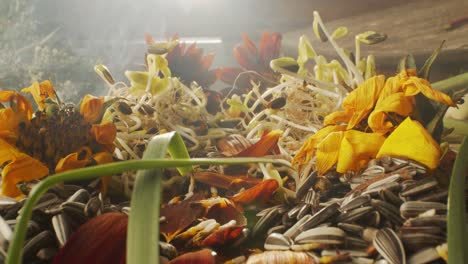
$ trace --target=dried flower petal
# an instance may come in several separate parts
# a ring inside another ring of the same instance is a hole
[[[456,107],[456,105],[450,97],[444,93],[433,89],[428,81],[424,79],[416,77],[416,74],[414,70],[407,70],[399,74],[405,75],[408,77],[404,79],[401,84],[406,96],[413,96],[419,93],[421,93],[428,98],[441,103],[454,107]]]
[[[48,98],[55,98],[55,91],[52,84],[49,80],[45,80],[44,82],[38,83],[37,81],[33,83],[30,87],[24,88],[20,91],[31,93],[34,99],[38,106],[38,110],[43,110],[45,105],[45,100]]]
[[[53,260],[53,264],[58,264],[62,263],[73,264],[89,263],[93,264],[114,263],[125,263],[128,216],[122,213],[107,213],[98,216],[88,221],[80,227],[68,240],[64,246]]]
[[[2,174],[1,195],[12,197],[17,197],[21,195],[21,191],[17,188],[16,184],[23,181],[29,181],[41,178],[48,175],[49,171],[47,167],[39,161],[21,152],[0,138],[0,166],[4,166],[2,170]]]
[[[341,144],[344,134],[343,130],[342,131],[334,132],[325,137],[322,141],[317,144],[316,165],[316,169],[320,176],[322,175],[335,165],[338,160]]]
[[[237,157],[261,157],[265,155],[273,149],[276,145],[279,139],[279,138],[283,132],[279,130],[275,130],[267,133],[261,137],[259,141],[235,155]]]
[[[115,146],[114,147],[113,143],[116,137],[117,131],[115,124],[108,122],[101,124],[92,126],[91,131],[97,143],[103,145],[105,149],[111,152],[113,151]]]
[[[206,246],[219,247],[228,244],[234,240],[241,234],[244,227],[242,226],[228,226],[230,227],[221,228],[217,230],[209,235],[203,240],[201,244],[202,246]]]
[[[14,104],[14,108],[11,104],[11,108],[16,112],[19,112],[25,114],[26,119],[29,120],[32,116],[32,106],[28,99],[19,93],[15,91],[12,91],[7,90],[3,91],[0,91],[0,103],[12,102],[13,100]],[[4,124],[0,123],[0,127]],[[5,108],[8,109],[10,108]]]
[[[340,151],[338,159],[337,168],[337,172],[344,173],[350,171],[358,171],[366,165],[370,159],[374,158],[382,145],[386,137],[376,133],[366,133],[359,131],[353,130],[349,130],[344,133],[344,137],[341,143]]]
[[[278,182],[274,179],[265,180],[251,188],[244,191],[232,197],[232,201],[239,203],[246,204],[256,201],[262,203],[267,202],[275,191],[279,188]]]
[[[261,179],[244,176],[230,176],[214,172],[206,171],[201,171],[199,172],[195,172],[194,175],[195,180],[209,185],[215,187],[225,189],[234,190],[238,190],[241,188],[248,188],[253,186],[257,184],[262,181]]]
[[[103,113],[104,102],[104,98],[96,97],[88,94],[84,96],[80,105],[80,113],[84,118],[86,122],[93,123],[99,121]]]
[[[55,171],[57,173],[63,172],[69,170],[81,168],[85,167],[90,161],[91,154],[92,154],[91,150],[87,147],[82,147],[76,152],[72,153],[61,159],[59,161],[56,166]]]
[[[198,251],[186,253],[171,260],[168,264],[182,264],[195,263],[214,264],[216,263],[215,258],[216,254],[217,253],[209,249],[203,249]]]
[[[386,155],[411,159],[419,162],[431,169],[435,169],[439,163],[441,152],[439,145],[419,122],[408,117],[393,131],[385,141],[377,155],[377,158]]]
[[[308,163],[314,155],[316,151],[317,145],[326,137],[333,132],[339,131],[343,131],[347,128],[344,126],[328,126],[321,129],[307,139],[301,148],[292,160],[292,164],[299,167],[299,172],[303,165]]]

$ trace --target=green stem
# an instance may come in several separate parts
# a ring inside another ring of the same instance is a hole
[[[467,248],[465,239],[466,229],[465,182],[466,172],[468,168],[468,138],[464,137],[463,141],[456,159],[452,172],[449,192],[448,207],[448,220],[447,224],[448,234],[448,249],[449,258],[448,256],[449,263],[468,263],[468,252],[466,252]]]
[[[48,177],[42,180],[36,185],[32,189],[26,202],[20,213],[9,248],[5,264],[18,264],[22,263],[22,252],[24,241],[26,236],[27,224],[31,218],[33,209],[40,198],[48,189],[57,184],[65,181],[82,180],[95,178],[101,176],[117,174],[128,171],[163,168],[191,166],[192,165],[234,165],[252,163],[274,163],[289,166],[285,160],[257,158],[220,158],[214,159],[198,158],[192,159],[175,159],[171,160],[161,159],[124,161],[120,162],[101,165],[74,170],[56,174]]]
[[[452,94],[463,89],[468,88],[468,73],[462,73],[464,74],[457,75],[441,81],[433,83],[431,86],[435,89],[443,92],[448,94]]]

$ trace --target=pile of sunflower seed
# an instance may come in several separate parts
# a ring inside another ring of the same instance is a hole
[[[434,177],[428,176],[424,167],[416,163],[394,158],[387,157],[377,160],[372,160],[362,174],[347,178],[328,174],[321,178],[314,172],[301,181],[296,190],[297,202],[291,205],[279,205],[268,208],[259,213],[260,218],[252,231],[254,236],[266,237],[264,247],[266,251],[259,256],[251,256],[246,263],[265,263],[278,257],[287,255],[291,258],[304,258],[304,253],[317,262],[326,258],[344,263],[444,263],[440,256],[447,252],[446,236],[447,188],[441,187]],[[318,188],[324,179],[332,189],[325,190]],[[350,190],[343,196],[346,184]]]
[[[117,205],[110,204],[109,199],[104,199],[98,190],[90,187],[88,189],[78,185],[63,185],[53,187],[45,194],[41,198],[33,210],[32,218],[28,224],[26,241],[24,245],[23,259],[25,263],[49,263],[57,253],[60,247],[62,247],[71,234],[81,225],[90,219],[98,215],[109,212],[128,212],[129,208],[128,202]],[[0,258],[0,262],[3,262],[8,243],[11,238],[13,230],[17,222],[18,215],[25,202],[25,199],[19,201],[6,197],[0,197],[0,242],[1,249]]]

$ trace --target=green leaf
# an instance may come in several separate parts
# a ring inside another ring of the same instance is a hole
[[[348,33],[348,28],[343,26],[342,26],[340,27],[339,27],[333,32],[331,37],[334,39],[338,39],[343,37],[347,35]]]
[[[448,255],[449,264],[462,263],[468,263],[468,245],[465,240],[467,232],[466,228],[465,195],[465,174],[468,168],[468,142],[467,137],[464,137],[452,171],[451,180],[449,189],[448,208],[448,217],[447,228],[448,232],[447,237],[449,250]]]
[[[435,60],[439,54],[445,42],[445,40],[443,40],[440,45],[436,50],[434,50],[430,57],[426,60],[423,66],[418,73],[418,76],[425,79],[429,79],[429,78],[431,67]]]
[[[295,73],[299,70],[299,65],[296,60],[290,57],[280,57],[282,58],[275,59],[270,61],[270,68],[278,72],[287,74],[288,73]]]
[[[297,63],[299,66],[298,74],[303,75],[305,70],[305,64],[306,64],[308,60],[313,58],[317,55],[312,46],[309,40],[306,35],[302,35],[299,40],[298,49],[298,54]]]
[[[127,252],[126,256],[128,264],[137,263],[159,263],[159,226],[161,195],[161,180],[163,172],[162,169],[152,169],[150,170],[140,170],[137,174],[132,196],[127,238]],[[150,142],[143,155],[143,159],[164,158],[169,152],[173,158],[189,158],[188,152],[181,137],[176,132],[171,132],[155,136]],[[181,175],[189,172],[192,168],[190,166],[178,168]]]

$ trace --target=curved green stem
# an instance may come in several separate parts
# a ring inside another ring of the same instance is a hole
[[[448,217],[447,227],[449,263],[467,263],[468,259],[468,255],[466,241],[466,225],[465,184],[466,172],[468,168],[468,137],[464,137],[452,171],[449,190]]]
[[[288,166],[287,162],[281,160],[258,158],[220,158],[214,159],[198,158],[192,159],[178,159],[168,160],[164,159],[138,160],[125,161],[90,167],[59,173],[46,178],[33,187],[30,193],[29,197],[21,211],[14,232],[5,263],[10,264],[18,264],[22,263],[22,252],[24,241],[26,236],[27,224],[31,218],[33,209],[40,198],[48,189],[57,184],[65,181],[82,180],[95,178],[101,176],[117,174],[127,171],[163,168],[191,166],[192,165],[234,165],[250,163],[271,163],[280,164]]]

